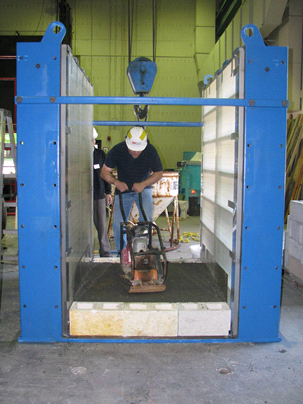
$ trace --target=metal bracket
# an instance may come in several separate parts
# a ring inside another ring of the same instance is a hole
[[[242,28],[241,33],[241,37],[243,41],[246,46],[263,47],[265,47],[265,45],[262,37],[257,26],[256,26],[252,24],[247,24]]]
[[[44,35],[41,41],[43,44],[52,43],[55,41],[59,41],[61,43],[66,33],[66,28],[61,22],[55,21],[54,22],[50,23],[46,30]]]

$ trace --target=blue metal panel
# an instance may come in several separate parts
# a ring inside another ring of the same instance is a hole
[[[267,341],[278,340],[281,285],[282,246],[284,218],[285,145],[286,131],[286,109],[274,108],[260,108],[254,106],[245,108],[245,169],[243,189],[244,197],[244,216],[242,234],[242,251],[240,293],[239,316],[239,339],[245,341]],[[251,99],[276,99],[285,100],[287,96],[287,48],[281,47],[265,47],[256,26],[249,26],[242,30],[242,37],[246,46],[245,63],[245,97]]]
[[[61,314],[61,271],[60,264],[61,256],[60,245],[59,150],[59,105],[33,105],[19,104],[17,108],[18,116],[18,217],[21,327],[21,340],[32,341],[54,341],[61,337],[62,333]],[[65,27],[60,23],[52,23],[48,28],[41,43],[18,43],[17,54],[17,92],[24,95],[39,96],[60,95],[60,52],[61,42],[65,33]],[[56,34],[55,27],[59,27],[60,31]]]

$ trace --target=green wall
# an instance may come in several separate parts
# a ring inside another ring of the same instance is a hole
[[[126,71],[128,64],[128,1],[124,0],[87,1],[80,0],[69,3],[75,9],[74,16],[74,32],[73,53],[79,57],[80,63],[94,84],[95,95],[128,96],[134,96],[127,78]],[[196,0],[181,0],[177,2],[169,0],[159,0],[157,12],[157,27],[156,60],[158,71],[153,87],[149,95],[157,97],[199,97],[195,55],[196,43]],[[148,134],[151,141],[158,149],[165,168],[175,168],[177,161],[182,159],[183,150],[200,150],[200,128],[176,128],[148,127]],[[152,4],[151,0],[134,1],[133,24],[132,59],[143,56],[153,59],[152,24]],[[149,111],[148,120],[153,121],[201,121],[201,107],[191,107],[152,106]],[[135,120],[132,106],[95,106],[95,120]],[[110,147],[123,140],[128,127],[104,127],[98,126],[97,131],[101,136],[104,146]],[[106,140],[109,135],[112,141]],[[213,12],[213,24],[215,10]]]
[[[198,73],[200,69],[199,63],[205,59],[214,45],[215,35],[214,25],[215,17],[215,0],[158,0],[157,23],[156,61],[158,72],[149,96],[162,97],[198,97]],[[73,26],[72,52],[79,60],[80,64],[93,84],[95,95],[102,96],[134,96],[126,74],[128,63],[128,0],[68,0],[72,10]],[[17,30],[20,35],[43,35],[49,23],[56,20],[56,0],[37,0],[33,3],[20,0],[15,0],[1,6],[0,35],[14,35]],[[148,133],[151,141],[159,151],[165,168],[175,168],[177,161],[181,160],[184,150],[200,150],[200,128],[176,128],[148,127]],[[132,58],[143,56],[153,59],[152,27],[152,0],[134,0]],[[201,121],[201,107],[159,106],[151,106],[147,120],[164,121]],[[118,106],[95,106],[94,120],[136,120],[132,106]],[[128,127],[105,127],[97,126],[97,130],[104,146],[111,147],[124,139]],[[107,141],[108,136],[112,139]]]

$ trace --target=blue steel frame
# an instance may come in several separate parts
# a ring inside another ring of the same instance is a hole
[[[245,107],[245,138],[242,245],[238,335],[230,338],[200,339],[127,339],[65,338],[62,334],[61,269],[60,198],[60,104],[138,104],[138,97],[60,97],[60,47],[66,29],[60,22],[52,22],[40,43],[19,43],[17,50],[17,95],[16,99],[18,118],[18,217],[21,335],[18,341],[27,342],[134,342],[138,343],[159,342],[266,342],[279,340],[279,323],[282,265],[285,159],[287,76],[288,55],[286,47],[266,47],[258,30],[254,25],[247,25],[242,30],[242,38],[246,47],[245,58],[245,99],[165,98],[145,97],[147,105],[228,105]],[[114,125],[118,122],[107,122]]]
[[[53,341],[62,336],[61,301],[61,255],[60,224],[60,166],[59,162],[60,128],[60,105],[53,104],[38,106],[33,104],[25,106],[17,105],[18,125],[17,165],[18,169],[17,179],[18,191],[18,233],[20,300],[21,334],[20,340],[29,341]],[[34,97],[38,95],[60,94],[60,70],[61,42],[65,34],[65,27],[60,25],[61,29],[56,35],[53,31],[58,24],[51,24],[40,43],[18,43],[17,52],[17,94],[26,94]]]

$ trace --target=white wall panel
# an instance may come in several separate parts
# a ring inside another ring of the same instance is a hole
[[[238,167],[239,153],[243,153],[238,146],[238,107],[221,107],[203,107],[202,149],[202,169],[201,210],[201,242],[203,259],[208,258],[211,262],[215,262],[224,270],[228,277],[228,287],[231,288],[231,280],[233,259],[235,252],[235,233],[237,226],[235,219],[236,208],[241,209],[238,204],[237,193],[238,171],[242,167]],[[213,81],[204,90],[202,96],[206,98],[238,98],[240,93],[238,72],[244,73],[239,67],[241,51],[221,71],[217,72]]]

